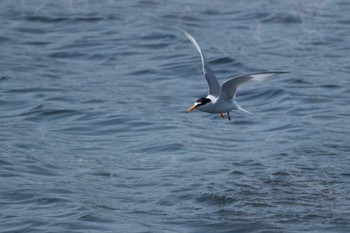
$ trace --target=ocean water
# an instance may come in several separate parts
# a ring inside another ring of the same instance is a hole
[[[0,4],[0,180],[0,232],[136,232],[141,233],[186,232],[190,233],[213,232],[350,232],[350,59],[350,4],[348,0],[244,1],[162,1],[158,0],[108,1],[85,1],[3,0]],[[200,56],[183,33],[185,29],[197,39],[220,82],[234,75],[269,70],[290,71],[258,84],[243,87],[238,90],[237,101],[253,115],[233,111],[232,121],[198,111],[186,114],[186,110],[198,98],[206,94],[207,85],[201,74]]]

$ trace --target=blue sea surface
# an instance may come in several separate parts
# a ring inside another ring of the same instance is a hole
[[[350,1],[344,0],[246,1],[242,0],[228,1],[161,0],[101,1],[78,0],[70,1],[18,0],[2,0],[0,6],[0,232],[119,232],[154,233],[303,232],[350,232],[350,38]],[[253,115],[232,111],[232,122],[217,115],[196,111],[185,113],[195,100],[206,95],[207,85],[201,74],[201,61],[198,53],[182,31],[193,34],[221,83],[233,75],[271,70],[290,71],[260,83],[238,89],[237,101]]]

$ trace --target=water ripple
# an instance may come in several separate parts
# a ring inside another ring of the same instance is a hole
[[[127,1],[2,1],[0,11],[2,22],[0,41],[2,62],[0,66],[0,176],[1,230],[8,232],[63,232],[69,230],[77,232],[348,232],[350,218],[348,213],[349,199],[349,99],[350,92],[348,74],[349,3],[344,0],[332,1],[275,1],[273,5],[268,2],[222,1],[182,1],[164,2],[147,0]],[[254,114],[246,114],[236,111],[232,111],[232,121],[198,111],[188,114],[185,109],[198,97],[206,94],[206,83],[201,74],[200,58],[181,30],[187,30],[197,39],[220,82],[233,75],[268,70],[285,70],[291,72],[257,84],[244,86],[238,89],[237,102]]]

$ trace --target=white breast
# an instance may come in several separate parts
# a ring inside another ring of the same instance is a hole
[[[214,101],[198,107],[198,110],[205,112],[212,113],[222,113],[231,112],[235,107],[235,106],[232,99],[232,101],[227,101],[223,102],[217,101],[216,97]]]

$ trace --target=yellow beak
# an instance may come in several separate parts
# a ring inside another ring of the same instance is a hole
[[[197,108],[197,107],[198,106],[194,105],[188,109],[187,112],[191,112]]]

